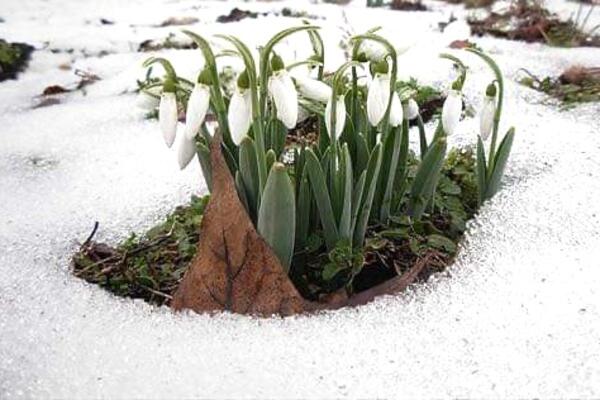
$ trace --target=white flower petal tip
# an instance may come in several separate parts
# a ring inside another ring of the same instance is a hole
[[[484,103],[480,113],[480,134],[481,138],[485,141],[489,136],[493,128],[495,112],[496,112],[496,99],[492,96],[485,96]]]
[[[167,92],[162,94],[159,106],[159,125],[165,142],[167,147],[171,147],[175,139],[178,119],[177,104],[176,98],[174,93]]]
[[[403,113],[404,115],[403,108],[401,102],[397,93],[394,93],[391,106],[389,120],[391,126],[396,127],[402,124],[403,118]]]
[[[241,90],[237,89],[233,94],[229,105],[228,114],[228,122],[232,139],[235,144],[239,146],[243,138],[247,136],[247,133],[250,128],[252,121],[252,105],[251,90]]]
[[[210,90],[208,86],[203,84],[196,84],[190,96],[187,107],[186,114],[186,119],[185,136],[189,139],[193,139],[197,134],[205,118],[208,111],[210,100]]]
[[[459,91],[455,90],[451,90],[448,94],[443,106],[442,111],[442,126],[444,130],[448,136],[453,135],[460,120],[461,115],[462,111],[462,95]]]
[[[294,84],[289,74],[284,70],[276,71],[276,72],[269,78],[268,87],[269,91],[274,101],[277,112],[277,118],[289,129],[295,128],[298,117],[298,95]]]
[[[376,126],[380,123],[384,116],[389,102],[390,90],[390,79],[388,75],[382,74],[377,74],[370,85],[367,97],[367,114],[369,121],[372,126]]]
[[[178,143],[177,154],[178,163],[181,170],[185,169],[189,164],[194,157],[196,153],[195,138],[190,139],[184,135],[181,135],[181,138]]]
[[[344,130],[346,119],[346,109],[344,95],[339,95],[336,100],[336,114],[335,138],[339,138]],[[331,118],[332,110],[332,104],[331,97],[326,106],[325,113],[325,122],[327,131],[331,137],[332,134]]]
[[[406,104],[403,108],[403,117],[409,120],[414,120],[419,114],[419,107],[417,103],[414,99],[410,98]]]
[[[299,90],[302,95],[306,98],[324,103],[328,101],[331,96],[331,87],[321,81],[315,79],[304,77],[299,76],[295,78]]]

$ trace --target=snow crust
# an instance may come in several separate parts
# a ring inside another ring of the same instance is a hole
[[[546,97],[514,83],[522,66],[540,75],[556,74],[573,62],[596,67],[600,58],[599,49],[558,49],[485,38],[474,40],[493,55],[506,73],[507,89],[503,131],[515,124],[517,135],[503,190],[483,208],[470,227],[457,261],[448,272],[400,296],[382,298],[361,308],[283,319],[257,319],[227,314],[211,316],[180,313],[117,297],[71,276],[68,259],[98,220],[101,224],[97,239],[113,242],[152,225],[193,193],[206,192],[197,163],[179,173],[174,152],[165,148],[155,122],[145,121],[134,103],[135,78],[143,75],[140,65],[147,55],[135,52],[141,40],[164,37],[180,27],[155,28],[167,17],[193,15],[201,20],[190,29],[206,34],[234,33],[255,46],[280,29],[300,22],[289,18],[267,16],[234,24],[215,24],[214,19],[235,7],[265,11],[289,7],[328,18],[314,21],[323,28],[331,67],[344,57],[337,45],[345,29],[361,32],[376,24],[393,33],[390,38],[400,45],[409,39],[419,44],[404,55],[401,70],[427,83],[449,82],[450,64],[434,57],[445,37],[433,30],[453,12],[464,17],[462,8],[431,1],[432,13],[410,13],[365,9],[362,0],[343,8],[301,0],[261,3],[174,1],[33,1],[2,0],[0,37],[37,45],[30,68],[18,81],[2,82],[0,91],[0,398],[167,398],[548,397],[600,397],[600,233],[599,104],[591,104],[560,112]],[[64,61],[104,78],[82,93],[67,94],[60,105],[31,109],[33,98],[49,85],[76,82],[73,72],[57,69]],[[471,68],[465,90],[470,103],[478,105],[491,74],[481,62],[463,55]],[[458,146],[476,142],[477,120],[467,118],[451,142]],[[167,52],[192,75],[200,57],[197,51]],[[305,49],[308,40],[299,36],[289,40]],[[114,21],[114,25],[100,25],[100,17]],[[567,7],[552,0],[551,6]]]

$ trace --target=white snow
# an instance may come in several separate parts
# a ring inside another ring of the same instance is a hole
[[[301,0],[278,2],[117,1],[87,2],[82,1],[2,0],[0,37],[34,43],[37,48],[29,70],[16,81],[0,82],[0,398],[198,398],[519,397],[600,397],[600,309],[597,290],[600,285],[600,172],[599,157],[600,105],[591,103],[562,113],[542,95],[514,83],[522,66],[540,75],[555,74],[573,62],[597,66],[600,59],[599,49],[558,49],[485,38],[474,40],[496,58],[506,74],[507,90],[503,129],[514,123],[518,133],[503,189],[481,212],[470,228],[458,259],[449,272],[400,296],[383,298],[361,308],[283,319],[258,319],[226,314],[212,316],[180,313],[117,297],[71,276],[68,259],[98,219],[101,223],[98,239],[114,243],[134,231],[142,231],[205,187],[197,163],[179,173],[174,150],[166,150],[155,122],[145,120],[135,105],[135,78],[143,75],[140,65],[147,55],[134,52],[140,41],[178,32],[180,27],[153,28],[171,16],[195,15],[201,20],[191,28],[205,34],[234,33],[255,46],[280,29],[299,22],[289,18],[266,17],[233,24],[212,23],[235,6],[256,10],[304,9],[328,19],[315,21],[322,25],[330,57],[328,67],[337,65],[343,53],[337,48],[345,15],[356,33],[378,23],[397,35],[390,38],[398,43],[417,32],[430,32],[458,8],[433,1],[436,11],[427,13],[395,13],[363,8],[362,0],[343,8]],[[427,83],[447,83],[451,65],[430,55],[444,39],[434,32],[427,41],[404,56],[402,68]],[[57,69],[65,60],[104,78],[88,88],[87,94],[69,93],[59,105],[31,110],[32,98],[49,85],[76,82],[73,72]],[[471,67],[465,91],[471,102],[478,105],[491,75],[480,61],[464,56]],[[453,144],[474,144],[477,120],[465,120]],[[199,51],[177,52],[177,67],[193,72],[200,60]],[[52,54],[48,49],[72,49],[73,53]],[[115,25],[99,25],[100,17],[115,21]],[[289,42],[308,44],[300,35]],[[111,54],[102,57],[95,56],[104,49]]]

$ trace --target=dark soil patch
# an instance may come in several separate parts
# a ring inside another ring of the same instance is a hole
[[[390,5],[391,9],[401,11],[427,11],[428,9],[422,2],[421,0],[393,0]]]
[[[28,44],[22,43],[9,43],[2,39],[0,39],[0,82],[9,79],[16,79],[18,73],[23,71],[27,66],[34,48]]]
[[[560,20],[558,16],[550,12],[537,2],[533,2],[529,0],[519,0],[512,3],[510,7],[503,13],[492,13],[482,20],[468,19],[470,25],[474,34],[479,35],[488,34],[497,37],[528,42],[540,42],[563,47],[590,46],[596,47],[600,46],[600,35],[588,35],[577,22],[571,19],[567,21]]]

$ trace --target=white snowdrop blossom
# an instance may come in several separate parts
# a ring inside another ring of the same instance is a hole
[[[339,138],[342,133],[343,132],[346,120],[346,112],[345,99],[343,95],[339,95],[336,99],[336,110],[335,119],[336,117],[335,131],[336,132],[332,133],[331,119],[332,107],[332,99],[330,98],[326,106],[325,113],[325,122],[327,131],[330,135],[335,134],[335,138]]]
[[[367,114],[369,121],[372,126],[376,126],[380,123],[384,116],[389,102],[390,94],[390,78],[388,74],[377,73],[371,83],[367,97]]]
[[[306,77],[299,76],[295,77],[296,83],[301,94],[305,97],[309,99],[325,103],[331,98],[331,87],[321,81]]]
[[[364,55],[368,61],[373,61],[378,62],[384,60],[388,52],[384,45],[378,42],[370,40],[363,40],[359,46],[358,55]]]
[[[196,84],[192,91],[187,105],[186,116],[185,136],[189,139],[195,138],[206,116],[209,107],[210,99],[210,89],[207,85],[200,83],[196,83]]]
[[[159,124],[165,142],[168,147],[172,146],[175,139],[177,127],[178,118],[177,103],[175,93],[169,92],[164,92],[161,96],[159,107]]]
[[[289,130],[296,126],[298,115],[298,95],[294,84],[290,75],[284,68],[280,70],[274,71],[268,82],[268,89],[274,101],[277,113],[277,117]]]
[[[403,111],[404,117],[405,118],[409,120],[414,120],[419,114],[419,107],[417,103],[414,99],[410,98],[407,102],[403,107]]]
[[[447,135],[453,135],[460,120],[462,110],[462,95],[460,91],[456,90],[450,90],[442,108],[442,126],[444,130]]]
[[[403,119],[403,108],[401,102],[397,93],[393,93],[392,102],[390,111],[389,122],[392,127],[397,127],[402,123]]]
[[[485,96],[483,106],[480,113],[480,134],[481,138],[485,141],[489,136],[493,128],[494,118],[496,110],[496,101],[494,96]]]
[[[180,135],[180,139],[178,141],[177,155],[179,167],[182,170],[187,167],[187,166],[194,157],[196,153],[195,137],[189,138],[185,133],[184,135]]]
[[[252,94],[250,89],[245,89],[237,87],[231,98],[228,111],[228,122],[232,139],[235,144],[239,146],[245,136],[246,137],[252,122]]]

